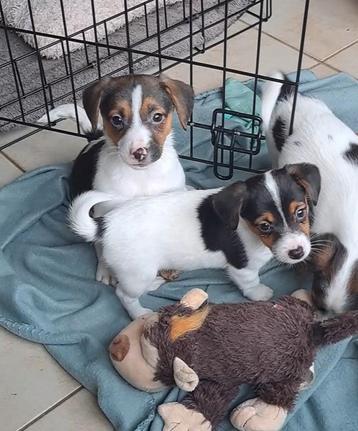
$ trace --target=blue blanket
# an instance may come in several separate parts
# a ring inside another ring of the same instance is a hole
[[[73,235],[66,225],[66,213],[69,201],[68,186],[69,166],[49,166],[29,173],[0,190],[0,324],[17,335],[43,344],[52,356],[72,375],[97,396],[100,407],[118,431],[162,430],[162,422],[156,414],[156,405],[164,401],[180,399],[183,395],[176,389],[153,395],[138,391],[128,385],[116,374],[108,358],[107,348],[110,341],[120,329],[130,322],[112,288],[94,281],[96,260],[93,248]],[[309,389],[301,393],[296,406],[285,426],[285,431],[317,431],[358,431],[358,340],[347,340],[319,352],[316,364],[316,380]],[[179,279],[143,297],[142,305],[155,309],[179,298],[194,285],[208,290],[210,300],[218,302],[243,301],[241,294],[220,270],[203,270],[182,274]],[[325,101],[343,121],[358,132],[358,86],[356,81],[342,74],[320,81],[307,71],[303,76],[302,92],[318,97]],[[309,277],[291,271],[272,262],[262,270],[263,282],[275,288],[276,297],[310,285]],[[223,184],[214,177],[210,166],[183,161],[190,184],[199,187],[210,187]],[[212,109],[221,106],[221,92],[217,90],[196,97],[195,120],[205,122],[210,118]],[[248,106],[250,83],[246,89],[238,82],[229,81],[228,109]],[[205,157],[211,157],[210,133],[200,130],[195,139],[196,149]],[[265,148],[256,160],[256,167],[269,167]],[[243,387],[238,395],[236,404],[250,396],[249,388]],[[182,143],[182,151],[188,138],[177,126],[177,141]],[[233,429],[226,420],[220,427],[221,431]],[[232,121],[234,125],[245,128],[247,124]],[[243,178],[244,174],[237,172],[235,178]]]

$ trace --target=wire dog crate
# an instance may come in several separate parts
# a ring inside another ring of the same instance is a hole
[[[194,113],[189,124],[189,143],[186,150],[179,155],[183,158],[212,165],[216,176],[222,179],[230,179],[235,169],[257,173],[254,162],[262,147],[261,118],[257,112],[256,101],[259,80],[275,80],[260,73],[261,44],[263,23],[272,17],[272,0],[119,0],[112,3],[113,13],[102,18],[100,6],[108,0],[83,0],[83,12],[91,22],[74,32],[70,22],[73,17],[69,8],[70,0],[54,0],[50,16],[55,17],[60,29],[52,28],[52,21],[40,26],[36,8],[39,2],[35,0],[23,0],[27,19],[19,24],[9,21],[9,0],[0,0],[0,30],[5,48],[5,56],[0,57],[0,73],[8,78],[0,95],[0,132],[14,125],[30,126],[34,128],[23,136],[3,145],[1,150],[38,131],[45,129],[77,136],[81,136],[77,113],[77,104],[84,89],[94,81],[105,77],[141,72],[159,73],[181,65],[186,66],[188,82],[194,86],[197,68],[204,68],[210,73],[219,73],[222,87],[222,104],[211,112],[210,120],[203,122],[197,120]],[[256,38],[253,69],[248,71],[232,66],[229,61],[228,46],[229,40],[242,35],[249,30],[254,30]],[[225,83],[228,76],[235,76],[252,80],[251,84],[253,92],[251,113],[227,109]],[[64,103],[75,103],[77,122],[75,130],[69,130],[50,122],[49,109]],[[213,150],[211,159],[197,155],[193,144],[197,130],[206,131],[210,136]],[[299,83],[309,4],[306,0],[302,16],[302,28],[297,55],[297,70],[294,84],[296,91]],[[249,131],[227,125],[227,117],[250,121]],[[220,65],[203,59],[208,51],[219,47],[222,60]],[[35,121],[45,113],[48,119],[47,125],[39,125]],[[22,42],[23,37],[32,47]],[[294,115],[293,111],[291,123],[292,128]]]

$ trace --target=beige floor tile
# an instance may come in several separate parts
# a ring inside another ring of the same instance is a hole
[[[334,69],[323,63],[321,63],[311,68],[312,71],[316,74],[317,78],[324,78],[332,75],[337,73],[337,70]]]
[[[68,162],[72,161],[78,154],[87,142],[86,140],[82,138],[59,133],[55,133],[52,131],[42,131],[21,141],[4,150],[19,166],[28,171],[44,165]],[[65,130],[75,131],[74,121],[67,120],[59,123],[56,127]]]
[[[83,388],[82,390],[70,398],[50,412],[41,418],[28,428],[28,431],[110,431],[114,429],[102,413],[97,405],[95,397]]]
[[[0,430],[5,431],[14,431],[31,420],[38,415],[79,387],[79,383],[70,376],[55,362],[41,345],[26,341],[0,328],[0,424]]]
[[[346,46],[350,43],[358,39],[358,0],[310,0],[309,16],[305,46],[305,52],[321,60],[325,58]],[[305,0],[273,0],[273,13],[268,22],[263,25],[264,31],[293,46],[298,48],[299,46]],[[242,19],[248,22],[252,19],[246,14]]]
[[[261,57],[259,73],[264,74],[268,74],[274,70],[278,69],[289,72],[297,69],[298,52],[291,48],[267,35],[262,35]],[[251,29],[244,33],[233,38],[228,42],[227,63],[227,67],[252,73],[255,69],[255,62],[257,38],[257,29]],[[194,89],[196,93],[218,87],[223,85],[222,76],[222,72],[203,67],[194,67]],[[223,44],[221,44],[194,58],[197,61],[222,66],[224,50]],[[181,64],[168,70],[167,73],[170,77],[189,81],[189,76],[190,70],[188,65]],[[304,55],[303,64],[303,68],[309,68],[318,62]],[[227,75],[243,80],[249,79],[243,75],[233,74]]]
[[[334,56],[327,60],[327,64],[331,65],[336,68],[340,70],[348,73],[357,78],[358,78],[358,42],[352,46],[346,49]],[[357,27],[358,25],[358,18],[357,20]],[[357,4],[358,6],[358,1]]]
[[[0,187],[10,182],[23,173],[22,172],[21,170],[20,170],[10,162],[1,154],[0,155]]]

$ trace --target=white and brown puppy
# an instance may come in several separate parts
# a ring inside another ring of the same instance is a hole
[[[262,111],[266,137],[276,166],[283,166],[288,163],[297,163],[308,162],[313,163],[319,168],[322,180],[320,197],[316,208],[312,231],[315,235],[312,240],[312,259],[314,275],[312,294],[315,304],[321,309],[336,312],[341,312],[350,308],[358,308],[358,138],[353,131],[337,118],[323,102],[298,94],[293,131],[289,136],[289,128],[293,97],[293,88],[290,84],[269,83],[264,90]],[[284,78],[282,74],[276,73],[275,78]]]
[[[84,91],[83,98],[84,109],[77,107],[81,127],[91,142],[79,155],[74,162],[71,178],[71,193],[73,197],[92,189],[112,194],[113,198],[125,200],[139,196],[154,195],[166,192],[185,189],[185,176],[174,146],[174,140],[172,129],[173,111],[176,110],[182,127],[185,129],[192,112],[194,97],[192,88],[183,82],[163,76],[157,77],[149,75],[131,75],[104,79],[95,83]],[[76,118],[74,105],[61,105],[50,112],[51,122],[63,118]],[[96,245],[99,262],[96,279],[108,283],[110,273],[101,260],[101,249]],[[109,209],[103,206],[99,213],[97,208],[97,216]],[[44,116],[38,121],[46,122],[48,116]]]
[[[105,193],[88,192],[75,199],[70,211],[71,228],[88,241],[101,241],[104,259],[118,279],[117,294],[132,317],[136,317],[147,311],[140,306],[139,298],[143,293],[156,288],[162,283],[156,279],[158,270],[172,267],[181,270],[192,270],[202,268],[226,268],[230,277],[240,288],[245,296],[253,300],[266,300],[272,297],[272,289],[260,283],[259,270],[273,255],[283,263],[294,264],[306,259],[310,252],[310,218],[319,193],[319,172],[315,166],[307,164],[290,166],[253,177],[244,182],[237,182],[223,189],[201,190],[169,193],[158,196],[140,198],[122,203],[99,219],[90,218],[90,211],[93,206],[109,198]]]

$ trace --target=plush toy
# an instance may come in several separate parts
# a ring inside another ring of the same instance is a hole
[[[316,321],[312,307],[302,300],[288,296],[272,302],[252,302],[237,304],[207,304],[207,295],[203,290],[193,289],[185,295],[179,303],[164,307],[157,313],[148,314],[132,322],[114,338],[110,346],[110,356],[113,364],[121,376],[136,388],[146,391],[157,391],[176,385],[188,393],[180,403],[169,403],[159,406],[158,410],[165,423],[164,430],[189,431],[201,431],[214,430],[226,414],[230,404],[238,394],[240,385],[245,383],[255,385],[257,397],[240,404],[231,414],[231,422],[236,429],[247,431],[276,431],[282,427],[288,412],[293,406],[298,393],[307,380],[317,349],[323,345],[336,342],[358,332],[358,312],[351,311],[334,318],[320,322]]]

